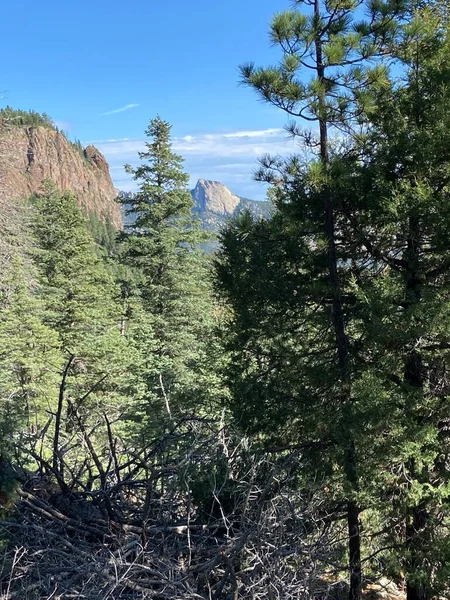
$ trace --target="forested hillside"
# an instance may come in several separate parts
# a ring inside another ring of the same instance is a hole
[[[7,599],[85,598],[90,599],[279,600],[436,600],[450,597],[450,110],[450,26],[446,2],[318,0],[298,3],[273,18],[269,37],[280,53],[276,66],[241,65],[241,80],[259,99],[285,111],[290,133],[298,140],[299,154],[286,157],[263,155],[255,178],[269,185],[270,212],[221,189],[215,214],[235,214],[222,222],[220,245],[213,254],[204,251],[211,235],[198,219],[199,205],[206,209],[209,191],[222,185],[202,180],[192,198],[182,158],[173,151],[171,125],[159,116],[150,120],[139,166],[125,166],[138,191],[121,197],[126,225],[121,230],[101,211],[87,210],[75,195],[47,177],[43,188],[0,211],[0,491],[1,597]],[[46,115],[15,113],[19,127],[53,128]]]

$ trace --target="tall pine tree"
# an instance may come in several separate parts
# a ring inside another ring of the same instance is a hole
[[[52,409],[55,416],[54,451],[54,466],[63,469],[62,457],[57,453],[63,431],[70,435],[81,435],[84,427],[98,419],[103,420],[103,414],[108,413],[111,419],[124,415],[127,399],[124,395],[131,378],[127,372],[130,363],[134,361],[127,339],[121,334],[122,306],[119,300],[119,290],[109,269],[98,253],[85,216],[70,193],[58,191],[54,185],[49,183],[45,193],[34,200],[35,218],[32,224],[36,242],[35,259],[37,270],[38,292],[43,305],[43,323],[57,335],[59,351],[64,360],[59,376],[58,404]]]
[[[321,439],[329,450],[323,472],[330,472],[337,463],[344,478],[343,493],[347,509],[350,600],[361,598],[360,503],[364,444],[357,434],[358,405],[355,401],[354,387],[357,371],[354,355],[358,334],[350,319],[355,307],[347,290],[352,278],[345,249],[341,243],[341,206],[333,185],[336,154],[331,136],[338,131],[351,138],[369,125],[371,116],[376,109],[376,91],[389,86],[388,70],[380,60],[389,54],[411,6],[409,2],[367,2],[336,0],[331,2],[314,1],[296,2],[305,11],[293,10],[277,15],[272,22],[271,39],[283,52],[280,66],[258,69],[251,63],[241,68],[244,83],[256,90],[260,98],[280,108],[290,115],[317,124],[317,132],[304,130],[295,123],[289,129],[308,145],[308,159],[303,162],[297,157],[287,162],[265,156],[259,178],[276,185],[274,196],[279,212],[269,224],[250,223],[248,215],[226,230],[222,240],[224,248],[219,274],[220,286],[238,312],[235,331],[245,327],[234,339],[235,359],[241,376],[233,379],[244,383],[250,405],[241,404],[240,415],[253,406],[255,426],[269,415],[278,420],[270,405],[282,402],[291,427],[302,433],[311,448]],[[262,296],[272,308],[269,312],[282,318],[283,304],[287,310],[279,335],[261,311],[262,302],[252,294],[259,286],[252,283],[251,267],[258,269],[269,285],[261,287]],[[250,373],[263,384],[256,387],[258,397],[251,400]],[[258,314],[268,328],[266,341],[259,338]],[[246,291],[239,280],[245,272],[249,276]],[[366,21],[359,20],[363,7],[370,15]],[[289,322],[296,336],[284,329],[285,322]],[[238,297],[238,291],[247,299],[245,305]],[[267,257],[267,264],[258,258],[258,253]],[[253,243],[245,249],[244,239]],[[249,372],[248,359],[253,363]],[[277,298],[276,289],[282,290]]]
[[[355,149],[349,160],[354,164],[339,181],[343,210],[349,219],[343,233],[354,268],[354,280],[361,311],[359,327],[367,365],[365,377],[371,382],[372,395],[387,398],[385,410],[390,412],[395,421],[385,422],[383,444],[390,443],[389,469],[380,477],[384,498],[390,493],[392,503],[384,506],[395,524],[390,530],[399,533],[405,548],[397,555],[406,572],[408,600],[427,600],[433,596],[433,585],[446,585],[448,573],[444,566],[448,561],[448,544],[444,533],[447,523],[440,517],[449,498],[448,445],[447,429],[449,380],[446,371],[449,347],[448,308],[449,287],[448,270],[450,257],[449,202],[450,147],[448,105],[450,94],[450,37],[447,24],[434,8],[421,11],[405,30],[397,51],[404,75],[404,84],[383,95],[372,119],[372,126],[364,145]]]
[[[199,244],[207,238],[192,215],[193,201],[187,186],[189,177],[182,169],[183,159],[172,151],[170,134],[171,126],[159,117],[151,121],[147,130],[146,150],[138,155],[145,162],[136,168],[128,166],[127,170],[139,184],[138,192],[131,199],[126,199],[127,211],[134,221],[122,236],[123,258],[135,271],[139,301],[134,327],[136,342],[142,352],[142,363],[139,368],[145,382],[144,402],[145,412],[153,426],[166,417],[171,418],[200,407],[217,392],[218,381],[209,367],[213,351],[212,335],[213,311],[208,260]]]

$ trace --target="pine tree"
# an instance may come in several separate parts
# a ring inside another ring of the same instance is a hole
[[[127,169],[139,183],[138,192],[125,202],[130,205],[126,212],[135,219],[122,238],[124,261],[135,270],[140,307],[134,327],[137,344],[143,351],[142,373],[146,383],[145,404],[150,408],[145,411],[155,426],[165,413],[169,417],[195,407],[198,411],[203,402],[212,395],[216,385],[214,374],[209,372],[208,365],[212,352],[208,345],[211,340],[213,319],[208,260],[198,245],[206,239],[198,223],[192,216],[193,201],[187,186],[189,177],[182,169],[183,159],[172,152],[170,135],[171,125],[157,117],[151,121],[146,133],[150,140],[146,144],[146,150],[138,155],[146,162],[134,169],[128,166]]]
[[[3,292],[0,304],[0,395],[2,399],[1,414],[1,437],[0,454],[4,456],[9,454],[22,452],[25,446],[20,443],[33,445],[33,438],[37,439],[55,405],[58,377],[58,372],[61,367],[61,357],[56,333],[43,323],[43,304],[27,282],[21,258],[16,258],[13,262],[12,268],[3,278]]]
[[[54,409],[55,418],[54,466],[57,467],[58,457],[56,450],[63,426],[69,434],[80,431],[86,423],[98,418],[103,419],[103,412],[109,413],[111,418],[124,414],[126,401],[125,390],[132,385],[132,377],[127,375],[127,369],[134,359],[127,340],[121,333],[122,308],[119,302],[120,294],[109,269],[99,256],[87,222],[73,196],[67,192],[60,192],[49,182],[45,194],[34,200],[35,216],[32,226],[36,242],[35,260],[37,271],[38,292],[44,307],[43,322],[57,335],[59,350],[64,361],[59,374],[59,404]]]
[[[386,407],[394,418],[389,427],[384,427],[384,443],[390,442],[390,467],[380,487],[392,494],[392,504],[383,508],[390,509],[396,532],[404,522],[404,551],[399,558],[406,572],[408,600],[427,600],[433,596],[433,585],[446,585],[448,571],[437,567],[448,562],[448,545],[437,519],[448,499],[449,473],[444,465],[449,449],[446,431],[448,415],[448,379],[445,366],[448,362],[448,270],[450,249],[449,200],[450,147],[448,105],[450,93],[450,37],[447,24],[433,14],[435,8],[420,12],[406,29],[398,50],[406,82],[379,100],[379,109],[373,116],[371,129],[363,147],[355,150],[348,176],[339,180],[346,213],[354,213],[343,233],[354,265],[355,288],[361,302],[360,330],[367,361],[366,377],[371,380],[371,387],[388,400]]]
[[[75,198],[68,192],[61,193],[53,185],[49,183],[45,194],[36,200],[36,216],[33,227],[38,246],[36,258],[42,289],[47,309],[47,322],[59,335],[63,348],[71,353],[76,353],[76,349],[87,336],[96,334],[96,329],[101,330],[113,319],[115,307],[112,302],[114,283],[96,254],[93,240],[88,230],[87,222],[76,203]]]
[[[370,106],[370,126],[343,144],[342,153],[329,147],[325,170],[323,159],[318,166],[296,158],[286,162],[265,157],[259,176],[277,184],[271,194],[278,210],[270,222],[255,223],[246,215],[223,232],[223,253],[218,267],[219,284],[233,308],[230,341],[233,358],[231,377],[238,418],[253,431],[263,431],[289,441],[303,443],[311,465],[328,478],[339,495],[366,509],[382,506],[381,514],[396,532],[406,522],[405,552],[397,550],[396,557],[408,575],[408,600],[427,600],[439,578],[437,566],[447,563],[447,546],[435,523],[447,495],[447,479],[444,467],[447,381],[444,366],[446,362],[446,271],[448,264],[448,224],[446,204],[448,173],[447,106],[448,100],[448,41],[442,25],[426,10],[399,30],[390,49],[406,79],[404,85],[371,87],[358,116],[359,122]],[[330,280],[330,231],[326,216],[328,200],[333,208],[336,262],[345,339],[344,355],[348,369],[348,381],[343,380],[336,323],[336,290]],[[350,598],[355,592],[358,577],[352,576]],[[340,491],[339,486],[339,473],[346,475]],[[280,97],[289,101],[280,84]],[[259,84],[267,75],[261,70]]]
[[[389,86],[388,70],[380,60],[390,52],[412,3],[400,2],[367,3],[363,6],[370,15],[367,21],[357,21],[363,3],[344,0],[295,2],[306,7],[304,14],[295,10],[276,15],[271,26],[271,40],[282,48],[283,56],[280,66],[265,69],[249,64],[241,68],[244,83],[256,90],[260,98],[280,108],[290,115],[317,124],[318,134],[303,130],[294,122],[289,131],[302,139],[308,147],[308,159],[303,162],[297,157],[287,162],[265,156],[258,177],[276,186],[273,196],[279,211],[270,224],[255,224],[242,219],[225,232],[222,240],[224,247],[219,275],[220,285],[245,322],[237,321],[246,333],[238,335],[232,343],[238,355],[239,370],[246,389],[259,377],[258,396],[251,401],[251,391],[245,398],[251,403],[239,411],[253,407],[256,424],[271,414],[270,403],[282,402],[291,428],[300,418],[300,429],[311,446],[321,439],[329,450],[326,473],[336,461],[344,477],[343,491],[347,506],[350,600],[360,599],[362,586],[359,499],[361,495],[364,443],[357,434],[358,407],[354,400],[354,384],[358,373],[353,351],[357,344],[358,332],[352,324],[353,298],[347,293],[352,277],[345,248],[341,245],[341,205],[333,186],[336,159],[335,144],[329,135],[338,131],[351,139],[368,127],[376,106],[377,92]],[[257,322],[261,304],[253,295],[254,285],[249,281],[246,291],[239,280],[252,266],[267,280],[261,291],[272,312],[290,323],[294,336],[282,327],[280,336],[263,316],[261,323],[268,325],[265,342],[258,336],[263,332]],[[254,240],[253,246],[244,249],[243,238]],[[257,258],[258,252],[268,257],[266,266]],[[237,289],[247,301],[238,300]],[[284,290],[278,299],[275,291],[280,288]],[[278,232],[283,230],[288,237],[284,239]],[[283,304],[288,311],[283,318]]]

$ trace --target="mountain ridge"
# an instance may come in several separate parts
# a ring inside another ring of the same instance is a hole
[[[200,179],[191,193],[194,201],[194,212],[200,219],[204,228],[209,231],[216,232],[231,218],[244,210],[248,209],[254,217],[267,218],[271,212],[271,204],[266,201],[261,201],[245,198],[232,193],[225,185],[220,182],[210,180]]]
[[[61,191],[68,190],[75,195],[80,206],[88,213],[94,213],[103,220],[109,220],[117,230],[122,228],[122,218],[120,208],[116,202],[117,191],[111,179],[107,161],[98,149],[93,146],[83,148],[80,143],[69,142],[66,136],[39,115],[35,118],[35,113],[23,116],[17,111],[8,110],[7,114],[8,118],[4,118],[5,111],[0,111],[0,204],[4,209],[16,200],[42,192],[45,180],[52,180]]]

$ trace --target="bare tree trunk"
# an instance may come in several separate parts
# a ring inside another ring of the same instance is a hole
[[[350,579],[349,600],[357,600],[361,599],[362,587],[361,548],[359,514],[359,509],[355,502],[349,501],[347,507],[348,534],[349,536],[349,561]]]
[[[62,374],[61,384],[60,384],[57,410],[56,415],[55,428],[53,444],[53,469],[62,475],[62,465],[59,454],[59,440],[61,425],[61,419],[66,386],[67,377],[71,366],[75,357],[71,353]]]
[[[424,502],[419,505],[411,509],[410,521],[407,525],[406,530],[406,544],[410,557],[408,563],[408,571],[411,576],[423,568],[421,553],[423,552],[421,548],[421,533],[426,526],[427,518],[427,514],[425,509]],[[407,581],[407,600],[429,600],[429,594],[427,588],[421,583],[411,581]]]

